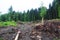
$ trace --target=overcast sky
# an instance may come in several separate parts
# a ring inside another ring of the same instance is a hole
[[[0,12],[4,13],[8,12],[8,9],[12,4],[13,10],[18,11],[22,11],[30,9],[34,8],[33,9],[40,7],[42,2],[40,1],[43,1],[43,5],[48,8],[49,4],[52,3],[53,0],[0,0]]]

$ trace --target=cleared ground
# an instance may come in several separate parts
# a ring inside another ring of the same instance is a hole
[[[19,29],[20,32],[21,30],[21,34],[19,36],[18,40],[41,40],[39,39],[44,40],[55,40],[60,39],[60,35],[59,37],[60,33],[60,21],[59,21],[53,20],[55,21],[45,21],[45,24],[43,25],[42,26],[39,21],[39,23],[31,23],[33,22],[25,23],[19,23],[18,22],[17,27],[7,26],[9,27],[0,27],[0,39],[3,40],[14,40],[15,37]],[[36,24],[40,24],[41,25],[36,26]]]

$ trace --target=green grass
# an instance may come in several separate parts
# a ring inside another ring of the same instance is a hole
[[[52,39],[55,40],[60,40],[60,39],[56,38]]]
[[[16,26],[18,24],[16,22],[12,21],[8,21],[4,22],[0,22],[0,27],[3,26],[1,27],[10,26]]]
[[[0,36],[0,40],[3,40],[2,36],[1,38]]]

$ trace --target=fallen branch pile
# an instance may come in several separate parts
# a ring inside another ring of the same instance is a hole
[[[52,36],[57,37],[59,38],[60,36],[59,37],[60,33],[60,22],[47,22],[43,25],[39,25],[35,27],[35,29],[41,32],[45,32]]]

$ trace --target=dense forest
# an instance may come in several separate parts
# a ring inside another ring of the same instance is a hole
[[[41,20],[42,19],[41,14],[41,8],[42,9],[43,9],[42,13],[44,10],[44,9],[40,7],[40,8],[33,9],[29,10],[26,11],[28,12],[22,11],[24,12],[18,12],[14,11],[12,6],[8,9],[9,11],[8,12],[2,15],[0,15],[0,21],[32,21]],[[42,15],[44,15],[44,17],[45,20],[54,19],[59,19],[60,17],[60,0],[54,0],[52,4],[49,4],[49,9],[45,8],[46,10],[46,14],[45,15],[43,14]]]

